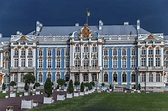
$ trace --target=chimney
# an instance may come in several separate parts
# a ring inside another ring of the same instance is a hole
[[[0,38],[2,38],[2,34],[0,32]]]
[[[141,29],[140,28],[140,20],[138,18],[137,23],[137,30]]]
[[[100,19],[99,22],[99,30],[102,30],[103,23]]]

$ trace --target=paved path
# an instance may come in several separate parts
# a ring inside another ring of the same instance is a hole
[[[38,103],[38,107],[42,106],[43,104],[43,97],[46,95],[44,94],[40,94],[42,95],[27,96],[19,97],[5,98],[0,98],[0,111],[6,111],[6,106],[11,106],[9,105],[14,106],[14,111],[24,111],[22,110],[21,109],[21,100],[26,99],[32,100],[36,100]],[[55,101],[57,100],[57,94],[62,94],[66,95],[66,92],[60,91],[54,91],[54,93],[52,95]]]

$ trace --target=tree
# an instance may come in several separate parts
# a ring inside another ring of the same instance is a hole
[[[60,86],[63,86],[65,84],[65,80],[63,79],[58,79],[57,82]]]
[[[80,92],[84,92],[84,85],[82,81],[80,88]]]
[[[24,89],[27,93],[29,89],[29,87],[28,83],[25,83]]]
[[[92,84],[90,82],[88,85],[88,89],[91,90],[92,88]]]
[[[11,81],[9,85],[12,87],[12,92],[15,85],[16,87],[16,82],[15,81]]]
[[[2,90],[5,90],[6,88],[6,86],[3,82],[2,86]]]
[[[35,82],[35,78],[33,74],[29,73],[25,75],[24,76],[23,78],[26,84],[27,82],[28,84],[33,83]]]
[[[45,94],[46,92],[48,98],[49,97],[52,95],[52,83],[50,78],[47,78],[44,86]]]
[[[95,86],[95,82],[94,83],[93,81],[89,83],[93,86]]]
[[[80,82],[79,81],[75,81],[74,84],[76,86],[80,85]]]
[[[70,94],[74,92],[73,83],[73,81],[71,79],[69,82],[68,89],[67,90]]]

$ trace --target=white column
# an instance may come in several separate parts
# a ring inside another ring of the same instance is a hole
[[[99,75],[99,83],[102,83],[102,72],[100,72]]]
[[[149,72],[146,72],[146,82],[149,82]]]
[[[141,62],[140,57],[141,53],[141,49],[142,48],[138,47],[138,67],[141,66]]]
[[[36,65],[36,50],[37,49],[33,48],[33,67],[37,66]],[[55,62],[55,61],[54,60],[54,62]]]
[[[28,67],[28,57],[27,59],[28,53],[28,49],[25,49],[25,67]],[[34,60],[33,59],[33,61],[34,61]]]
[[[89,78],[89,82],[93,81],[92,80],[92,76],[91,73],[88,74]]]
[[[138,72],[138,83],[141,83],[141,73]]]
[[[83,66],[83,51],[84,53],[83,48],[83,44],[81,44],[80,47],[80,52],[81,56],[80,54],[81,62],[81,66]]]
[[[156,82],[156,72],[154,72],[153,75],[153,82]]]
[[[71,79],[74,83],[74,73],[70,73],[70,81]]]
[[[156,52],[156,48],[154,46],[153,51],[153,66],[156,66],[156,57],[155,59]]]
[[[21,49],[22,48],[18,49],[19,53],[19,57],[18,58],[19,63],[18,66],[21,67]]]
[[[92,52],[91,54],[92,50],[92,45],[90,43],[89,48],[89,66],[91,66],[91,61],[92,57],[91,59]]]
[[[0,53],[0,67],[2,67],[2,53]]]
[[[11,77],[10,80],[10,81],[14,81],[14,74],[11,74],[13,75],[9,77]]]
[[[164,50],[162,46],[161,49],[161,66],[162,68],[164,66],[163,62],[164,64],[163,60],[164,62],[164,57],[163,53],[164,55]]]
[[[102,40],[98,40],[98,66],[100,66],[101,68],[99,69],[102,69],[102,44]]]
[[[21,82],[21,74],[20,73],[16,73],[18,74],[18,82]]]
[[[3,53],[1,53],[1,67],[3,67]]]
[[[146,66],[150,66],[148,64],[148,46],[146,49]]]
[[[79,75],[80,83],[84,82],[83,81],[83,74],[81,72]]]
[[[14,54],[14,50],[12,48],[11,50],[11,62],[10,60],[11,64],[11,67],[15,66],[14,65],[14,57],[13,59]]]
[[[70,66],[74,66],[74,47],[75,49],[74,45],[74,41],[71,41],[70,46]]]

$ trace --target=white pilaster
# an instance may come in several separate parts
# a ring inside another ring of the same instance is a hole
[[[102,70],[102,41],[103,40],[98,40],[98,66],[100,66]]]
[[[92,80],[92,76],[90,72],[89,75],[89,84]]]
[[[73,41],[74,43],[73,39],[71,42],[72,42],[70,45],[70,66],[74,66],[74,49],[75,47]]]
[[[102,83],[102,72],[100,72],[99,75],[99,83]]]
[[[19,62],[18,66],[21,67],[21,48],[18,50],[19,52],[18,56],[19,54],[18,60],[18,64]]]
[[[141,52],[141,48],[138,48],[138,67],[142,65],[141,64],[140,62],[141,62],[140,58]]]
[[[0,53],[0,67],[3,67],[3,53]]]
[[[91,66],[91,62],[92,58],[91,59],[92,52],[91,54],[92,50],[92,45],[90,43],[89,48],[89,66]]]
[[[83,48],[83,44],[81,44],[80,47],[80,54],[81,62],[81,66],[83,66],[83,51],[84,53]]]
[[[150,66],[148,64],[148,48],[146,48],[146,66]]]
[[[36,65],[36,50],[37,49],[33,48],[33,67],[37,66]]]
[[[25,49],[25,67],[28,67],[28,57],[27,59],[28,53],[28,49]],[[33,60],[33,62],[34,62],[34,61]]]
[[[18,82],[21,82],[21,74],[20,73],[16,73],[18,74]]]
[[[156,48],[154,46],[153,51],[153,66],[156,66],[156,57],[155,59],[156,52]]]
[[[80,83],[83,82],[83,74],[81,72],[79,75]]]
[[[163,53],[164,55],[164,50],[162,46],[161,49],[161,66],[162,68],[164,66],[163,62],[164,64],[163,60],[164,62],[164,57]]]

